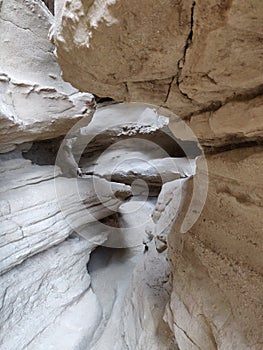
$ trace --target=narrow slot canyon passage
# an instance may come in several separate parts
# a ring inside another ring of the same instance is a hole
[[[123,184],[131,187],[131,195],[123,201],[114,214],[107,216],[95,223],[90,223],[86,229],[80,231],[80,235],[89,241],[102,234],[106,235],[102,244],[94,249],[87,264],[87,271],[91,281],[90,287],[97,299],[100,311],[100,319],[93,337],[85,344],[89,350],[118,349],[136,349],[151,345],[153,349],[176,349],[175,341],[167,323],[163,319],[171,291],[170,269],[167,257],[167,236],[171,227],[163,225],[160,233],[155,227],[160,215],[165,215],[165,208],[170,205],[159,196],[165,183],[172,183],[178,180],[190,178],[195,172],[195,156],[201,153],[196,142],[177,140],[169,129],[169,119],[159,114],[155,108],[142,104],[132,104],[111,104],[97,109],[91,122],[79,131],[80,139],[71,144],[71,151],[75,159],[81,159],[78,164],[82,180],[93,178],[97,196],[100,197],[100,187],[96,185],[96,179],[105,179],[114,183]],[[179,193],[169,194],[179,198],[175,201],[180,202]],[[80,148],[84,150],[80,157]],[[176,157],[171,157],[167,150]],[[89,144],[85,145],[88,139]]]
[[[96,0],[0,0],[0,336],[0,350],[262,350],[263,308],[262,297],[263,283],[262,186],[263,144],[262,26],[263,2],[251,0],[216,1]]]
[[[167,256],[167,238],[173,226],[183,192],[183,186],[191,180],[196,171],[196,161],[201,151],[195,140],[179,139],[169,128],[169,119],[153,106],[140,103],[120,104],[104,102],[98,105],[92,118],[84,118],[74,125],[65,137],[22,144],[13,151],[1,155],[1,165],[4,172],[8,171],[9,180],[2,188],[2,204],[11,203],[15,222],[7,220],[4,227],[11,232],[22,231],[14,254],[11,241],[5,248],[9,255],[2,267],[4,285],[15,280],[22,270],[22,292],[13,284],[13,289],[6,287],[3,311],[7,318],[4,328],[16,322],[17,327],[33,328],[40,335],[32,338],[30,333],[21,337],[22,349],[49,349],[61,347],[65,350],[142,349],[177,349],[173,334],[164,317],[171,293],[171,274]],[[24,301],[15,307],[15,316],[9,315],[10,305],[19,300],[18,293],[24,293]],[[5,334],[5,343],[10,348],[14,342],[13,332]],[[44,310],[42,304],[34,301],[41,294],[47,306]],[[16,315],[26,306],[26,311],[21,322]],[[28,277],[33,269],[37,277],[33,281]],[[24,200],[15,201],[14,193]],[[32,302],[27,296],[33,294]],[[32,217],[32,205],[35,211]]]

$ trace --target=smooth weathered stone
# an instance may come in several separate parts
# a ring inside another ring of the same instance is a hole
[[[1,349],[6,350],[12,349],[16,350],[21,349],[53,349],[62,347],[67,350],[78,349],[92,336],[101,317],[101,311],[96,297],[90,288],[90,279],[85,268],[91,251],[94,247],[87,241],[74,238],[66,241],[28,259],[18,266],[1,276],[1,284],[0,288],[1,302],[0,339]]]
[[[164,183],[172,181],[176,179],[182,178],[193,175],[195,171],[195,160],[193,159],[188,160],[187,158],[172,158],[148,159],[147,155],[143,152],[136,154],[130,153],[126,154],[126,151],[122,156],[122,150],[118,149],[117,152],[106,152],[100,157],[98,159],[95,166],[82,168],[83,173],[93,174],[104,178],[110,181],[120,182],[131,185],[135,181],[139,179],[144,180],[146,189],[150,192],[158,193]],[[117,158],[114,156],[118,151],[119,156]]]

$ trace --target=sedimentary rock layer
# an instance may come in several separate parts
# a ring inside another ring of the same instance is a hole
[[[115,183],[111,185],[107,180],[96,178],[75,179],[59,176],[59,170],[52,166],[42,166],[32,165],[30,161],[15,158],[7,160],[1,162],[1,189],[0,214],[1,218],[0,233],[0,274],[19,264],[30,256],[47,249],[63,241],[75,230],[81,229],[85,231],[85,225],[110,215],[121,205],[123,199],[131,194],[129,186]],[[97,242],[104,241],[107,237],[99,237]]]
[[[261,340],[263,321],[262,316],[263,312],[261,303],[263,283],[262,270],[262,255],[263,251],[262,230],[263,225],[262,216],[263,191],[262,178],[262,147],[238,149],[207,157],[209,172],[209,186],[206,204],[198,220],[188,233],[181,235],[182,245],[178,245],[178,235],[180,231],[179,222],[175,222],[174,228],[168,240],[169,246],[169,259],[171,263],[173,274],[173,290],[170,302],[167,308],[167,319],[174,333],[180,349],[185,350],[191,349],[240,349],[244,350],[248,349],[259,350],[262,346]],[[202,183],[202,173],[199,179]]]
[[[89,242],[75,237],[30,258],[15,268],[1,276],[0,298],[1,296],[0,345],[2,350],[41,349],[62,348],[69,350],[76,348],[89,337],[93,334],[100,319],[100,309],[95,296],[89,288],[90,280],[86,270],[86,264],[89,259],[89,255],[93,247]]]
[[[49,29],[53,21],[53,17],[41,0],[36,1],[8,0],[2,0],[0,6],[0,39],[1,43],[0,56],[0,119],[1,123],[0,132],[0,152],[10,151],[17,144],[33,140],[46,139],[65,134],[77,121],[85,116],[89,121],[92,114],[93,95],[86,93],[81,93],[70,85],[62,80],[59,67],[53,53],[54,47],[50,42],[48,36]]]

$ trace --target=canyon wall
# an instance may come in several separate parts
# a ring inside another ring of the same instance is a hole
[[[262,226],[262,185],[263,91],[262,71],[263,67],[263,3],[259,0],[183,1],[109,1],[95,1],[84,3],[80,1],[58,1],[57,16],[52,35],[64,79],[83,91],[90,91],[101,97],[110,97],[118,101],[143,101],[165,107],[180,116],[197,136],[206,153],[209,173],[208,196],[203,210],[196,224],[185,234],[180,233],[180,220],[176,222],[168,240],[168,253],[173,275],[173,290],[166,311],[166,318],[181,350],[197,349],[260,349],[262,345]],[[170,115],[170,129],[176,133],[178,124]]]
[[[104,348],[124,349],[205,350],[258,350],[262,348],[263,311],[262,306],[262,220],[263,185],[262,181],[263,93],[262,71],[263,65],[263,6],[260,0],[159,1],[97,0],[55,0],[55,18],[44,3],[53,11],[53,1],[30,0],[0,0],[0,179],[1,183],[0,218],[0,290],[1,302],[0,349],[31,349],[100,350]],[[183,223],[189,207],[197,221],[185,231]],[[116,100],[97,107],[92,93],[100,98],[111,98]],[[195,177],[195,157],[201,154],[195,135],[206,154],[198,157]],[[114,103],[118,101],[152,103],[156,108],[141,104]],[[72,153],[75,144],[77,157],[83,151],[79,164]],[[144,185],[133,186],[138,176]],[[193,197],[193,185],[197,186],[198,197]],[[184,157],[189,150],[191,159]]]
[[[263,324],[262,313],[262,248],[263,244],[261,212],[263,195],[262,186],[262,146],[241,148],[212,155],[206,156],[209,173],[209,186],[207,199],[201,215],[195,225],[185,234],[181,234],[182,243],[179,247],[177,238],[180,233],[180,223],[176,223],[169,237],[169,260],[171,264],[173,273],[173,290],[166,312],[166,318],[174,332],[180,349],[260,349],[262,345],[262,328]],[[200,182],[204,181],[200,172]]]

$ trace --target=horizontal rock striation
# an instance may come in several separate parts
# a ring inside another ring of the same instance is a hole
[[[1,155],[0,246],[1,302],[0,349],[58,349],[73,350],[110,348],[123,349],[156,349],[205,350],[260,350],[262,346],[262,204],[263,200],[262,175],[262,97],[263,39],[262,24],[263,9],[261,0],[179,1],[59,0],[55,2],[55,19],[41,0],[0,0],[0,149]],[[95,111],[94,96],[80,90],[95,93],[97,100],[113,98],[118,101],[140,101],[158,105],[153,109],[148,105],[109,102]],[[145,183],[147,190],[158,186],[159,197],[147,199],[135,183],[139,180]],[[199,158],[195,175],[195,157],[201,154],[197,138],[207,153],[209,179],[206,175],[204,158]],[[101,244],[106,246],[93,254],[91,263],[87,265],[91,251]],[[62,81],[60,67],[64,78],[75,87]],[[203,204],[207,185],[209,194]],[[54,45],[47,39],[49,31]],[[60,145],[63,152],[56,155]],[[27,153],[28,161],[20,155]],[[44,1],[51,7],[53,1]],[[166,259],[167,251],[170,269]]]
[[[3,273],[35,254],[47,249],[63,241],[74,231],[85,230],[85,225],[110,215],[118,209],[124,199],[132,195],[129,186],[116,183],[112,184],[104,179],[96,178],[75,179],[59,176],[59,170],[52,166],[43,166],[31,165],[31,162],[21,159],[9,159],[0,163],[2,172],[0,177],[1,187],[0,214],[1,218],[0,239],[0,250],[1,254],[0,273]],[[97,242],[107,239],[103,237]]]
[[[186,235],[181,235],[179,222],[175,222],[172,232],[168,239],[169,249],[168,257],[171,263],[173,274],[173,290],[167,310],[166,317],[174,333],[180,349],[248,349],[259,350],[262,346],[261,332],[263,324],[261,299],[263,282],[262,269],[262,256],[263,252],[262,229],[263,225],[262,214],[263,193],[262,174],[262,147],[238,149],[207,157],[209,173],[209,184],[207,200],[199,219]],[[178,246],[178,233],[183,242]],[[202,173],[200,173],[200,182],[202,182]]]
[[[0,152],[5,152],[14,149],[15,145],[34,140],[47,139],[63,135],[79,120],[85,116],[89,122],[93,112],[93,95],[86,93],[81,93],[70,85],[61,79],[60,69],[53,53],[54,47],[50,42],[48,38],[49,29],[54,20],[42,1],[7,1],[3,0],[0,6],[0,38],[1,42],[0,59],[0,140]]]

